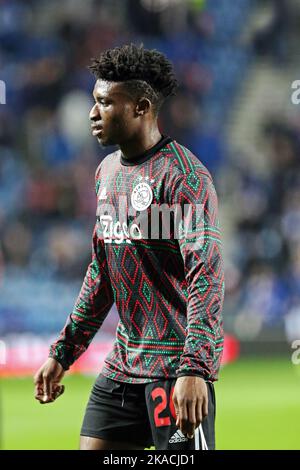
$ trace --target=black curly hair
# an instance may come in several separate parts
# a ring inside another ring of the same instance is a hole
[[[166,57],[164,54],[154,49],[150,50],[145,49],[143,45],[137,46],[131,43],[130,45],[125,45],[104,51],[100,55],[98,59],[92,59],[92,64],[88,67],[97,79],[99,79],[116,82],[124,82],[124,86],[136,99],[144,96],[152,102],[154,114],[157,115],[161,106],[168,96],[175,95],[178,85],[171,62]]]

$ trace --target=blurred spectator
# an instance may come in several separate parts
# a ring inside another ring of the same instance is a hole
[[[288,36],[290,25],[290,11],[286,0],[272,0],[266,3],[270,6],[270,15],[266,25],[256,32],[253,42],[256,53],[262,56],[270,55],[276,62],[280,63],[285,62],[288,56],[287,54],[288,42]]]

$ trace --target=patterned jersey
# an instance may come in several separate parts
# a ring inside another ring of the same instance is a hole
[[[198,375],[209,381],[217,381],[223,347],[223,332],[222,309],[224,290],[224,278],[219,226],[217,214],[217,198],[211,175],[199,160],[186,148],[170,138],[163,136],[159,143],[139,157],[132,160],[125,159],[120,150],[105,157],[96,170],[97,217],[93,234],[92,257],[76,303],[58,339],[50,348],[50,356],[59,361],[66,370],[87,348],[115,302],[119,315],[115,341],[111,352],[105,361],[102,373],[113,380],[135,383],[142,383],[188,375]]]

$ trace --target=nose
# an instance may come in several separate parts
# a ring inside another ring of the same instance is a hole
[[[91,121],[98,120],[99,120],[100,116],[99,108],[98,107],[97,103],[95,103],[90,112],[89,117]]]

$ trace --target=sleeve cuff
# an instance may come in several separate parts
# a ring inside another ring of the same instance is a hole
[[[203,380],[207,380],[206,379],[202,373],[201,372],[187,371],[184,371],[177,373],[177,378],[187,376],[196,376],[202,378]]]
[[[50,350],[49,356],[47,357],[54,359],[62,366],[65,371],[69,370],[69,365],[62,360],[64,359],[60,358],[57,358]]]

